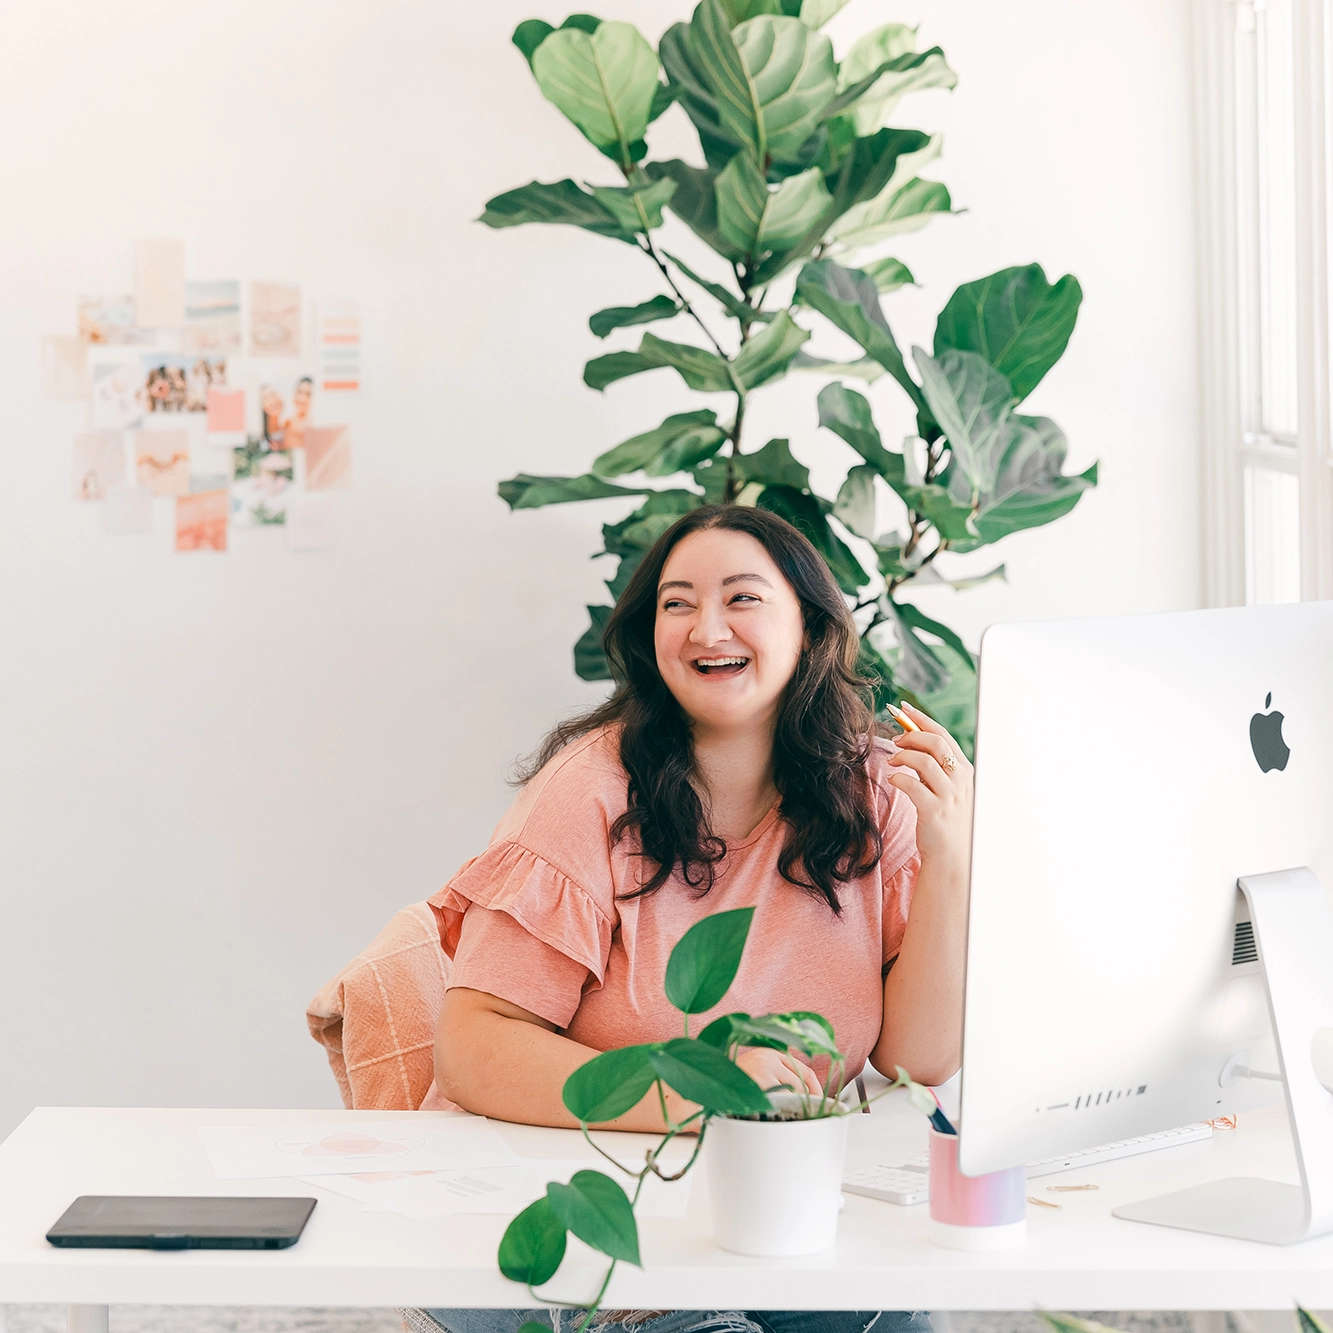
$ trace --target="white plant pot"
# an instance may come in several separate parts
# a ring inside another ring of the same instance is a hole
[[[848,1128],[845,1114],[814,1120],[764,1122],[715,1117],[708,1124],[704,1145],[716,1244],[738,1254],[770,1257],[807,1255],[827,1250],[835,1244]]]

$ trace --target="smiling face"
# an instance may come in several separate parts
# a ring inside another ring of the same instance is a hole
[[[783,692],[795,670],[804,642],[803,610],[795,592],[760,542],[746,533],[714,528],[697,531],[682,539],[670,553],[659,579],[654,637],[657,667],[669,690],[698,729],[721,733],[773,722]]]

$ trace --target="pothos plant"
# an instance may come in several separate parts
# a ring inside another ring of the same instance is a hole
[[[948,580],[935,563],[945,553],[966,553],[1065,515],[1097,480],[1097,467],[1065,476],[1066,438],[1053,421],[1014,411],[1066,350],[1083,293],[1071,274],[1050,285],[1039,264],[1008,268],[957,288],[938,317],[931,352],[914,346],[909,365],[891,331],[880,297],[915,281],[905,264],[882,251],[882,242],[952,210],[948,188],[917,173],[941,153],[941,136],[887,125],[905,93],[957,83],[939,47],[917,52],[915,30],[892,22],[862,35],[839,63],[821,27],[847,0],[701,0],[690,19],[668,28],[656,51],[634,26],[576,13],[557,29],[537,18],[520,24],[513,36],[543,93],[620,172],[617,184],[532,183],[490,199],[480,220],[495,229],[531,223],[571,224],[641,251],[660,290],[590,316],[592,334],[604,339],[621,329],[674,319],[696,335],[691,343],[644,333],[637,346],[590,359],[582,377],[594,390],[659,367],[674,369],[689,389],[730,403],[678,412],[600,454],[578,477],[521,474],[499,484],[512,510],[620,495],[642,500],[626,519],[603,527],[604,550],[619,563],[606,586],[614,602],[651,544],[681,514],[704,503],[755,504],[793,522],[817,547],[858,616],[864,672],[875,681],[878,706],[906,698],[926,706],[971,748],[975,662],[960,636],[903,597],[910,587],[949,581],[958,590],[1004,576],[1003,564],[979,575]],[[751,449],[746,427],[754,394],[800,369],[829,379],[817,396],[818,421],[861,456],[832,498],[818,493],[784,437]],[[842,380],[873,381],[887,373],[908,397],[917,429],[898,449],[884,445],[865,396]],[[677,103],[697,133],[703,164],[648,160],[648,128]],[[596,604],[573,656],[583,679],[610,678],[601,636],[612,606]],[[661,245],[665,208],[687,226],[712,254],[695,268]],[[847,361],[807,353],[812,315],[820,316],[861,349]],[[879,530],[876,496],[887,487],[901,502],[897,527]]]
[[[601,1171],[580,1170],[565,1183],[549,1182],[546,1194],[517,1215],[505,1232],[498,1251],[499,1268],[507,1278],[526,1284],[534,1302],[557,1305],[535,1291],[558,1272],[570,1232],[611,1260],[600,1287],[574,1331],[583,1333],[598,1309],[618,1261],[642,1265],[634,1209],[648,1176],[677,1181],[696,1163],[711,1117],[722,1115],[762,1120],[784,1118],[813,1119],[859,1111],[865,1102],[848,1106],[840,1101],[846,1058],[837,1048],[833,1028],[823,1015],[802,1011],[756,1017],[740,1012],[720,1016],[692,1037],[690,1017],[713,1009],[725,996],[739,967],[754,911],[751,907],[712,914],[694,925],[671,951],[664,979],[665,995],[684,1018],[681,1037],[606,1051],[577,1069],[564,1083],[562,1097],[590,1145],[630,1181],[630,1191]],[[766,1047],[830,1061],[821,1094],[785,1099],[796,1104],[779,1110],[764,1089],[733,1061],[739,1047]],[[593,1140],[589,1126],[611,1122],[655,1092],[666,1129],[635,1171],[605,1151]],[[904,1086],[917,1108],[929,1115],[937,1106],[930,1092],[898,1067],[896,1080],[876,1096]],[[662,1151],[680,1134],[693,1131],[698,1137],[685,1165],[669,1171],[662,1162]],[[680,1121],[672,1120],[665,1094],[667,1086],[699,1108]],[[550,1333],[542,1325],[529,1320],[517,1333]]]

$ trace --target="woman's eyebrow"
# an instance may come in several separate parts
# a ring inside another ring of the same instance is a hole
[[[693,589],[692,583],[685,581],[675,580],[677,581],[670,581],[660,584],[658,589],[659,595],[663,591],[669,588],[676,588]]]
[[[754,580],[763,584],[767,587],[772,587],[771,583],[761,575],[750,573],[742,573],[730,576],[722,581],[722,586],[727,586],[736,582],[746,580]]]

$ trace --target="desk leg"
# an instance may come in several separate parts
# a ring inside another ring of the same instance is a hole
[[[108,1333],[109,1310],[107,1305],[68,1304],[67,1309],[67,1333]]]

